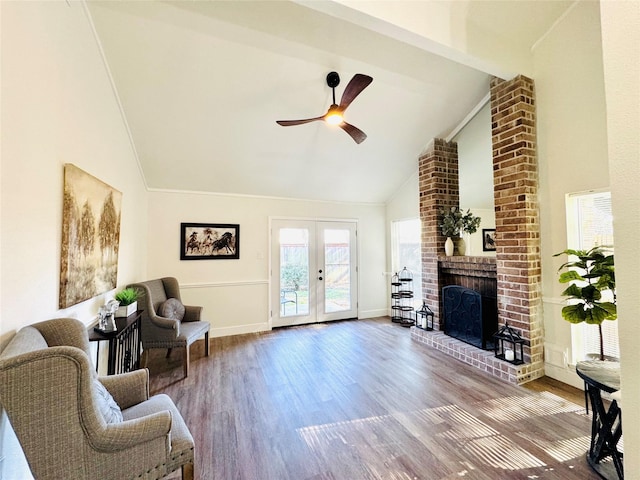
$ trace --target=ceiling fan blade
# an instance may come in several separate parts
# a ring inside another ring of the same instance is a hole
[[[317,117],[313,118],[297,120],[281,120],[275,122],[279,124],[279,125],[284,126],[291,126],[300,125],[324,119],[324,116],[320,116],[322,117]]]
[[[350,81],[346,87],[341,98],[340,107],[342,110],[346,109],[355,98],[373,81],[373,78],[367,75],[361,74],[356,74]]]
[[[352,137],[354,141],[358,144],[362,143],[367,137],[365,133],[356,127],[352,125],[345,122],[342,122],[339,126],[347,133]]]

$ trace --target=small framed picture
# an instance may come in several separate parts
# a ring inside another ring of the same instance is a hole
[[[495,237],[496,229],[482,229],[483,245],[483,251],[496,251]]]
[[[181,223],[180,232],[181,243],[180,250],[180,260],[231,259],[239,259],[240,238],[239,237],[239,224],[219,224],[197,223]]]

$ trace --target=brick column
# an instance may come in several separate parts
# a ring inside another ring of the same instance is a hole
[[[459,188],[457,144],[440,139],[434,139],[419,159],[419,186],[420,198],[421,238],[422,272],[423,277],[422,298],[434,312],[434,328],[440,330],[440,288],[438,280],[438,254],[443,254],[445,240],[439,227],[440,209],[444,207],[459,206]]]
[[[537,198],[538,188],[538,174],[536,153],[535,106],[534,82],[523,76],[519,76],[508,82],[495,78],[491,82],[491,102],[496,234],[497,284],[499,324],[508,323],[530,342],[530,347],[525,349],[525,360],[531,363],[532,378],[543,375],[543,342],[541,308],[540,224]]]

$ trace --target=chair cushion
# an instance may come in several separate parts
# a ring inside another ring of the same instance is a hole
[[[181,321],[184,317],[185,313],[185,307],[178,299],[174,298],[169,298],[161,304],[158,310],[158,314],[163,317]]]
[[[19,330],[17,333],[5,348],[0,354],[0,359],[8,358],[25,353],[48,348],[48,344],[42,335],[37,329],[30,326],[26,326]]]
[[[106,423],[119,423],[123,421],[122,411],[109,392],[99,380],[95,379],[94,382],[94,386],[95,398],[97,402],[98,409],[102,415]]]
[[[125,420],[130,420],[162,411],[168,410],[171,414],[172,421],[171,426],[170,443],[170,458],[167,463],[167,473],[175,470],[185,463],[193,462],[194,452],[194,440],[185,422],[178,409],[171,399],[165,394],[156,394],[147,400],[124,410],[123,415]]]

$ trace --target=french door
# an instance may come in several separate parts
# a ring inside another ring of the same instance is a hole
[[[277,327],[351,318],[357,318],[356,223],[350,222],[273,219],[271,244],[272,326]]]

